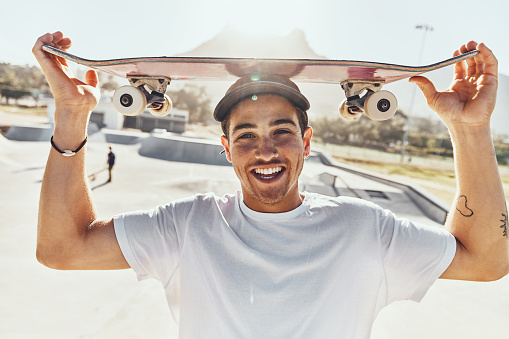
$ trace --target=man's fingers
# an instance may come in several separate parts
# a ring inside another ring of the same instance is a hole
[[[64,66],[68,66],[67,60],[65,58],[54,55],[50,56],[58,60],[58,62]]]
[[[54,58],[43,50],[43,45],[53,45],[53,34],[48,33],[38,38],[32,50],[33,53],[45,74],[49,74],[57,68],[61,68],[57,64],[55,58]]]
[[[480,54],[479,54],[483,61],[484,65],[484,73],[489,75],[498,76],[498,61],[492,51],[482,43],[480,43],[477,47],[478,51],[479,49]]]
[[[467,67],[466,74],[468,76],[473,76],[477,75],[486,74],[497,76],[498,74],[498,62],[492,51],[488,48],[482,43],[478,44],[474,41],[471,41],[466,44],[460,47],[460,52],[463,53],[477,49],[480,53],[474,57],[466,60]]]
[[[484,73],[485,65],[483,57],[479,54],[473,57],[472,59],[474,59],[476,66],[476,72],[479,76],[480,75]]]
[[[453,79],[457,80],[465,78],[467,73],[466,64],[466,63],[462,61],[455,64],[454,68],[455,78]],[[461,55],[460,51],[458,50],[457,50],[453,53],[453,57],[455,57]]]
[[[64,34],[60,31],[57,31],[50,35],[52,35],[52,46],[57,47],[62,39],[64,38]]]
[[[468,60],[472,60],[475,64],[475,71],[477,75],[480,75],[484,73],[485,63],[484,64],[484,59],[480,53]],[[478,45],[475,41],[470,41],[470,42],[466,44],[466,47],[469,51],[477,49]]]
[[[52,46],[62,50],[66,50],[70,48],[71,46],[71,41],[69,38],[65,37],[63,33],[59,31],[58,31],[54,33],[53,34],[53,42]]]
[[[42,50],[42,46],[46,44],[47,45],[51,44],[53,40],[53,38],[52,34],[48,33],[38,38],[32,50],[33,53],[39,62],[40,64],[42,60],[47,57],[46,53]]]
[[[69,38],[64,38],[62,32],[56,32],[52,34],[48,33],[38,38],[32,50],[33,53],[45,74],[50,86],[69,81],[72,76],[72,73],[68,74],[70,70],[66,67],[68,62],[65,59],[54,56],[52,54],[48,53],[43,50],[43,45],[48,45],[60,48],[63,46],[69,47],[71,42]]]
[[[463,54],[470,51],[475,50],[478,44],[474,41],[472,40],[465,44],[460,47],[460,52]]]
[[[87,84],[94,87],[97,87],[98,83],[98,78],[97,74],[95,70],[88,70],[86,73],[85,79]]]
[[[428,103],[432,101],[432,97],[437,93],[436,89],[434,85],[431,81],[424,77],[420,76],[415,76],[411,78],[410,77],[409,82],[411,82],[417,84],[423,93]]]
[[[474,76],[477,72],[477,66],[475,58],[470,58],[466,60],[467,66],[468,64],[467,71],[467,76]],[[460,51],[462,54],[476,49],[477,45],[477,43],[473,41],[471,41],[466,44],[460,47]]]
[[[34,46],[33,51],[34,55],[36,52],[42,51],[42,45],[49,45],[64,50],[69,48],[72,44],[70,39],[64,36],[62,32],[58,31],[52,34],[48,33],[40,37],[39,38]]]
[[[71,44],[70,38],[64,38],[63,33],[59,32],[52,33],[54,34],[48,33],[42,36],[37,40],[32,50],[33,53],[43,70],[51,65],[53,65],[51,61],[57,60],[64,65],[67,65],[66,61],[61,59],[55,58],[47,53],[42,49],[43,45],[48,45],[53,46],[57,48],[69,48]]]
[[[61,40],[58,45],[58,48],[65,51],[69,49],[71,47],[72,43],[70,39],[69,38],[65,38]]]

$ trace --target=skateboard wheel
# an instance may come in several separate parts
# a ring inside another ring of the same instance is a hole
[[[122,86],[115,91],[113,98],[113,103],[118,112],[128,116],[135,116],[141,114],[147,105],[147,100],[145,96],[142,91],[135,87],[131,86]]]
[[[346,100],[343,100],[343,101],[340,106],[339,111],[341,117],[346,120],[350,121],[354,121],[359,119],[362,115],[362,113],[360,112],[352,112],[350,111],[348,106],[346,106]]]
[[[173,106],[172,101],[166,94],[165,97],[165,101],[163,104],[161,108],[157,109],[153,108],[149,108],[149,111],[152,115],[160,117],[163,116],[168,115],[171,111]]]
[[[398,105],[395,95],[388,91],[382,90],[382,91],[371,93],[366,99],[364,103],[364,109],[366,114],[370,119],[379,121],[384,120],[390,119],[395,113],[397,109]]]

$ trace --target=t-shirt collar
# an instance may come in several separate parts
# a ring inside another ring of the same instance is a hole
[[[308,209],[308,198],[309,194],[305,192],[305,196],[303,202],[299,206],[294,209],[290,211],[279,213],[274,213],[258,212],[251,209],[244,203],[242,192],[239,190],[237,194],[237,202],[238,206],[244,215],[255,220],[267,220],[282,221],[291,219],[296,217],[303,213]]]

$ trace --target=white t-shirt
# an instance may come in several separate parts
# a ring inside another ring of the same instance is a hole
[[[379,311],[392,302],[405,299],[420,301],[434,281],[442,274],[452,261],[456,248],[455,238],[443,229],[418,225],[404,219],[397,219],[392,213],[364,200],[345,197],[332,198],[306,192],[304,201],[297,209],[284,213],[260,213],[249,209],[243,202],[241,192],[221,197],[210,194],[199,195],[173,202],[150,211],[127,213],[114,218],[116,234],[123,254],[140,279],[153,278],[160,280],[165,290],[168,302],[179,323],[179,338],[369,338],[372,325]]]

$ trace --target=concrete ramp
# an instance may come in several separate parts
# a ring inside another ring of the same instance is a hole
[[[150,135],[148,133],[144,133],[132,131],[122,131],[102,128],[101,131],[106,137],[106,142],[116,144],[131,145],[139,143],[146,138]]]
[[[326,172],[324,172],[315,176],[308,181],[304,184],[302,190],[309,192],[313,192],[329,196],[336,197],[340,195],[336,187],[336,180],[337,176]]]
[[[220,154],[223,149],[222,145],[217,141],[202,139],[197,139],[189,138],[173,135],[169,133],[154,133],[142,141],[139,154],[143,156],[172,161],[186,162],[193,163],[215,165],[229,166],[230,164],[226,159],[224,154]]]
[[[104,143],[106,142],[106,138],[104,134],[102,133],[100,129],[96,123],[89,123],[88,130],[87,129],[88,141],[91,142],[95,142]]]
[[[42,124],[40,125],[15,125],[11,126],[5,135],[6,138],[10,140],[21,141],[49,141],[53,133],[53,125],[49,124]]]
[[[431,220],[439,224],[444,224],[449,210],[449,206],[420,187],[392,179],[379,174],[373,173],[366,170],[339,163],[331,156],[326,152],[321,151],[316,153],[318,153],[322,163],[327,166],[339,169],[345,173],[349,173],[357,177],[356,182],[361,178],[366,179],[372,182],[370,185],[375,188],[375,183],[400,190],[406,194],[406,203],[410,203],[418,207],[422,214]],[[369,189],[355,190],[357,196],[361,198],[365,198],[370,199],[362,193],[367,192],[369,197],[374,192],[384,191],[383,190],[370,188]],[[386,206],[390,209],[394,212],[393,206]],[[402,201],[398,201],[398,206],[402,206]],[[381,205],[380,201],[374,201]],[[345,183],[348,188],[347,179]]]
[[[35,124],[33,125],[15,125],[11,126],[5,135],[7,139],[15,141],[50,141],[51,137],[53,134],[54,129],[52,124]],[[88,127],[88,131],[89,141],[100,142],[105,142],[105,138],[100,131],[98,127],[95,123],[90,123]]]

